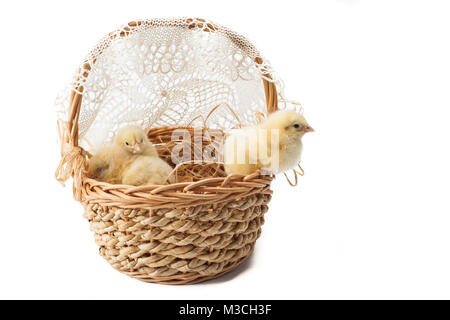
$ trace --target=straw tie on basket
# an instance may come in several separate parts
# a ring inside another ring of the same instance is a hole
[[[73,190],[74,198],[79,201],[81,199],[82,179],[82,173],[85,166],[86,157],[88,153],[78,146],[74,146],[73,141],[69,137],[68,123],[58,122],[58,129],[61,142],[61,160],[55,172],[55,178],[64,186],[66,181],[71,177],[73,177]]]

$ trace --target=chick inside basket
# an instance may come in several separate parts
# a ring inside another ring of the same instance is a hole
[[[111,142],[95,151],[89,160],[87,177],[113,184],[123,184],[139,186],[144,185],[159,185],[182,182],[195,182],[210,177],[227,177],[221,157],[223,141],[223,131],[216,129],[206,129],[186,127],[174,128],[168,127],[145,130],[138,126],[126,126],[118,131]]]

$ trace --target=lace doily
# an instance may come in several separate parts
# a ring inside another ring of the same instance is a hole
[[[228,105],[238,116],[243,126],[257,123],[257,115],[266,113],[266,100],[262,78],[276,83],[280,100],[282,100],[282,83],[265,58],[262,64],[255,63],[255,58],[261,58],[260,54],[246,38],[226,28],[201,19],[181,18],[147,20],[125,25],[103,38],[90,53],[76,73],[72,81],[57,98],[57,106],[58,118],[66,122],[68,116],[70,95],[82,85],[84,87],[79,120],[79,145],[88,151],[109,142],[120,127],[128,125],[140,125],[144,128],[182,125],[203,126],[206,115],[217,105]],[[236,118],[227,107],[218,107],[205,123],[209,127],[227,130],[238,126]]]

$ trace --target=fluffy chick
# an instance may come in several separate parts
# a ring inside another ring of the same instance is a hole
[[[121,129],[117,134],[114,141],[116,145],[120,147],[124,150],[133,155],[140,155],[158,157],[156,149],[148,139],[143,129],[137,126],[128,126]]]
[[[129,160],[127,164],[123,169],[121,183],[135,186],[151,184],[166,184],[166,180],[172,169],[167,163],[160,159],[155,147],[153,145],[148,139],[143,129],[137,126],[128,126],[121,129],[117,134],[114,141],[115,145],[121,148],[129,155]]]
[[[123,169],[127,164],[129,157],[128,153],[121,148],[115,145],[110,145],[103,148],[96,152],[93,157],[89,159],[88,166],[88,177],[98,180],[107,182],[113,184],[117,184],[121,183],[122,177],[122,173]]]
[[[305,133],[315,131],[302,115],[293,111],[277,111],[268,116],[263,122],[255,126],[242,129],[227,138],[224,145],[224,155],[225,169],[228,174],[238,174],[247,175],[252,173],[259,169],[264,169],[274,173],[282,172],[291,169],[297,164],[300,159],[302,150],[302,142],[301,140]],[[277,130],[279,136],[278,155],[278,166],[277,163],[276,154],[272,155],[272,140],[271,130]]]
[[[148,139],[143,129],[137,126],[128,126],[121,129],[117,134],[114,140],[115,146],[119,147],[129,155],[129,160],[123,168],[121,183],[123,184],[139,186],[141,185],[156,184],[166,184],[166,181],[172,169],[167,163],[160,159],[156,149]]]
[[[165,184],[168,177],[172,170],[172,168],[165,162],[161,159],[157,157],[143,156],[137,156],[133,161],[124,171],[122,177],[122,182],[123,184],[139,186],[152,184],[159,185]]]

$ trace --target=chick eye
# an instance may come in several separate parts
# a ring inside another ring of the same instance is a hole
[[[293,127],[297,129],[301,127],[300,126],[299,124],[294,124]]]
[[[129,143],[127,142],[124,143],[128,146],[129,146]]]

